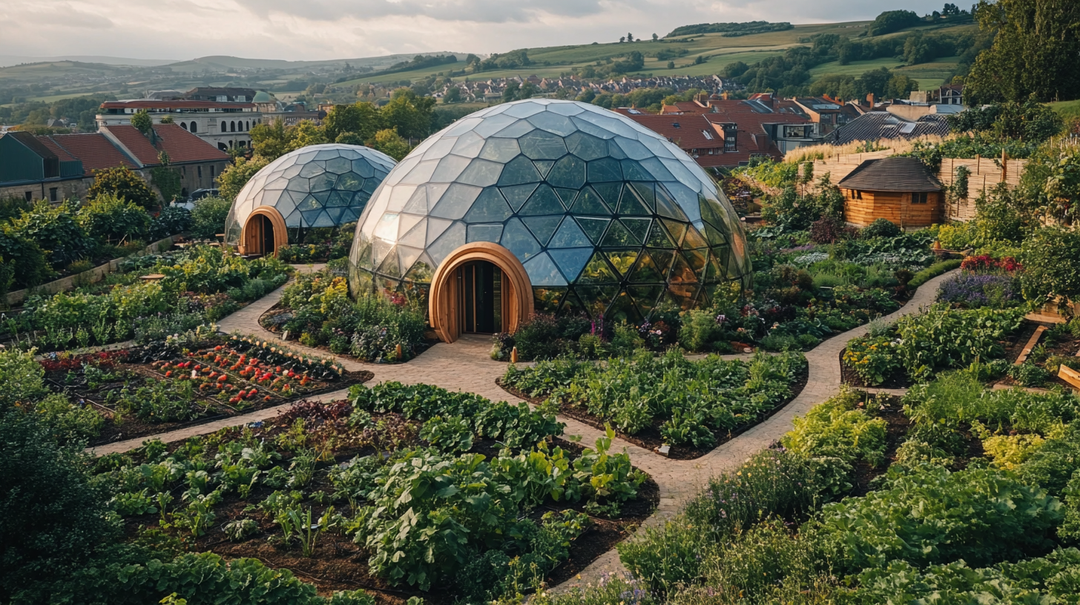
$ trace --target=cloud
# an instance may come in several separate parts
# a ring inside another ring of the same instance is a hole
[[[805,22],[868,20],[887,7],[858,0],[819,0],[801,3],[790,0],[496,0],[204,0],[61,0],[3,0],[5,21],[0,43],[1,55],[106,55],[145,58],[190,58],[213,55],[299,60],[313,60],[441,51],[489,53],[529,47],[614,41],[629,31],[638,36],[663,35],[680,25],[706,22],[759,20]],[[903,7],[923,14],[940,8],[942,0],[907,0]]]

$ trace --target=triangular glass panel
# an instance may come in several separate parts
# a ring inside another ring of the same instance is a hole
[[[657,202],[657,213],[662,216],[682,221],[687,221],[686,215],[662,185],[656,188]]]
[[[706,248],[691,250],[683,248],[682,254],[695,274],[700,277],[702,276],[707,263],[708,249]]]
[[[703,248],[708,246],[708,243],[698,230],[692,225],[690,225],[687,230],[683,245],[684,248]]]
[[[552,160],[534,160],[533,163],[536,168],[542,177],[546,178],[549,173],[555,162]]]
[[[567,282],[547,253],[543,252],[523,263],[530,281],[533,286],[566,286]]]
[[[621,187],[618,183],[595,183],[591,185],[597,193],[598,193],[609,208],[614,208],[618,207]]]
[[[592,243],[576,222],[567,219],[562,225],[551,240],[548,246],[552,248],[568,248],[590,246]]]
[[[607,285],[603,286],[577,286],[574,288],[592,317],[596,318],[607,313],[607,309],[611,302],[618,293],[620,288],[616,285]]]
[[[601,252],[596,251],[586,265],[584,270],[578,279],[577,283],[587,284],[588,283],[599,283],[618,282],[619,278],[612,269]]]
[[[682,254],[676,252],[673,264],[669,279],[669,283],[690,283],[698,281],[698,276],[693,270],[685,259]]]
[[[645,206],[645,205],[629,185],[624,185],[624,190],[622,198],[618,208],[618,214],[624,216],[648,216],[652,214],[651,210]]]
[[[542,288],[533,286],[534,305],[534,310],[538,313],[553,314],[557,312],[560,304],[565,296],[567,289],[564,287],[546,287]]]
[[[615,182],[624,181],[623,176],[617,161],[609,158],[602,158],[588,163],[588,180],[590,183],[609,182]]]
[[[665,280],[670,271],[671,266],[675,253],[673,250],[650,250],[649,253],[652,258],[656,268],[661,274],[661,281]]]
[[[588,248],[549,249],[548,253],[560,268],[566,279],[570,282],[574,282],[590,259],[594,249],[590,247]]]
[[[606,247],[623,247],[635,245],[640,245],[641,242],[636,239],[619,221],[613,221],[604,238],[601,244]]]
[[[588,218],[582,217],[575,217],[575,219],[582,229],[594,244],[599,245],[605,230],[611,219]]]
[[[568,189],[555,187],[555,190],[565,207],[568,208],[572,207],[578,194],[579,190],[575,189]]]
[[[427,244],[429,246],[454,222],[449,220],[436,218],[433,217],[428,219]]]
[[[526,184],[539,182],[543,180],[540,174],[533,165],[532,161],[523,156],[519,156],[504,165],[498,181],[500,187]]]
[[[627,322],[633,324],[640,324],[642,320],[642,316],[635,306],[631,296],[625,291],[620,291],[610,306],[605,316],[605,321],[614,323],[623,322]]]
[[[660,271],[656,264],[648,253],[642,253],[638,265],[629,281],[637,283],[663,283],[665,279],[666,274]]]
[[[661,219],[672,238],[672,239],[676,244],[676,246],[681,246],[683,242],[683,238],[686,232],[687,228],[686,224],[674,221]]]
[[[423,252],[406,274],[403,279],[417,282],[430,283],[435,271],[435,266],[426,252]]]
[[[571,289],[564,298],[559,312],[566,316],[575,315],[587,315],[588,313],[586,308],[576,293]]]
[[[565,210],[552,188],[545,184],[541,184],[530,197],[525,205],[522,206],[518,212],[522,215],[539,215],[562,214]]]
[[[539,253],[541,249],[540,245],[520,220],[512,217],[506,224],[503,234],[501,244],[512,252],[519,259],[524,261]]]
[[[674,245],[666,231],[662,225],[660,220],[654,220],[646,244],[649,248],[672,248]]]
[[[708,284],[714,284],[723,281],[725,277],[721,268],[721,264],[715,255],[710,254],[705,268],[703,281]]]
[[[427,250],[432,259],[438,264],[442,262],[449,254],[459,247],[466,243],[466,229],[464,224],[456,220],[434,243],[428,246]],[[429,239],[431,235],[431,226],[429,223]]]
[[[597,215],[606,216],[611,215],[611,211],[603,202],[598,194],[590,187],[586,186],[580,192],[572,209],[575,215]]]
[[[622,170],[626,181],[651,181],[655,179],[637,160],[622,160]]]
[[[467,227],[467,243],[481,241],[495,243],[499,243],[503,228],[503,224],[499,223],[493,224],[469,224]]]
[[[397,249],[399,260],[399,271],[403,272],[408,270],[420,256],[424,252],[420,249],[398,245]]]
[[[536,184],[507,187],[500,187],[500,192],[510,205],[514,212],[517,212],[537,188]]]
[[[511,209],[497,188],[489,187],[482,192],[465,215],[464,220],[469,223],[479,223],[500,222],[512,215]]]
[[[678,285],[670,285],[667,291],[667,297],[681,309],[685,311],[692,309],[695,305],[696,296],[699,290],[698,284],[693,283]]]
[[[559,224],[562,219],[562,215],[554,216],[528,216],[521,219],[540,243],[542,246],[546,246],[552,235],[559,226]]]
[[[371,243],[365,243],[355,255],[355,262],[358,267],[369,270],[373,269],[372,254],[372,247]]]
[[[723,235],[720,231],[710,226],[706,225],[705,232],[708,241],[711,246],[718,247],[726,247],[728,243],[727,239]]]
[[[547,182],[554,187],[561,188],[578,189],[585,184],[586,166],[582,160],[572,155],[567,155],[557,161],[549,172],[546,177]]]
[[[651,221],[651,219],[629,218],[623,218],[619,220],[635,237],[639,243],[644,242],[646,239]]]
[[[656,304],[657,300],[664,290],[664,286],[631,286],[627,288],[629,293],[642,313],[647,316],[651,313]]]
[[[621,251],[609,251],[606,253],[611,264],[620,275],[624,277],[628,277],[639,255],[639,250],[623,250]]]
[[[398,255],[395,250],[390,250],[378,267],[377,272],[383,275],[394,277],[398,277],[400,276]]]
[[[425,218],[423,215],[409,214],[400,214],[398,220],[398,231],[399,239],[411,230]],[[418,247],[423,247],[423,243]]]
[[[630,188],[636,193],[640,201],[648,208],[651,213],[655,208],[655,192],[654,185],[651,183],[634,182],[629,184]]]

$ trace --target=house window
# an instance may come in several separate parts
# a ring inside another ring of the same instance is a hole
[[[225,121],[221,121],[220,126],[220,131],[222,132],[226,132],[227,130],[226,122]]]
[[[33,197],[32,198],[33,195],[31,191],[26,191],[24,195],[26,201],[28,202],[32,201]]]
[[[215,168],[212,164],[209,168],[210,168],[210,176],[212,180],[215,176]]]
[[[854,190],[854,198],[859,200],[863,199],[861,191],[856,190],[855,192]]]
[[[193,121],[190,125],[190,132],[195,133],[197,132],[197,127],[195,122]]]
[[[58,188],[54,187],[49,189],[49,193],[50,199],[51,202],[55,202],[58,201]]]
[[[202,170],[201,166],[198,166],[197,169],[197,173],[198,177],[200,180],[201,182],[202,176]]]
[[[924,192],[920,193],[912,193],[912,204],[924,204],[928,203],[928,193]]]

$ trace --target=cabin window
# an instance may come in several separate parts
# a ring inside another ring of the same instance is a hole
[[[928,193],[924,192],[920,193],[912,193],[912,204],[924,204],[928,203]]]

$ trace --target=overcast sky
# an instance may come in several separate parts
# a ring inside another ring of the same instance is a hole
[[[361,57],[426,51],[503,52],[517,48],[616,40],[630,31],[636,36],[664,35],[676,26],[703,22],[763,20],[799,23],[837,22],[870,19],[882,11],[903,8],[923,14],[942,7],[942,0],[898,0],[894,2],[855,0],[546,0],[130,0],[59,1],[55,0],[4,0],[0,30],[0,55],[42,56],[101,55],[153,59],[187,59],[210,55],[230,55],[252,58],[306,60]]]

